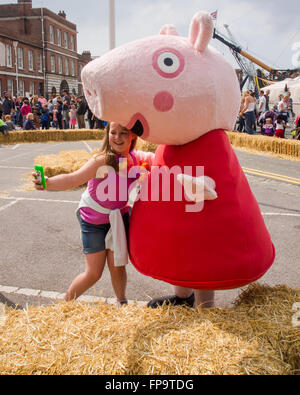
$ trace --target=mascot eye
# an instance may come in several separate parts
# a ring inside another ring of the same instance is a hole
[[[184,68],[184,59],[182,55],[177,51],[173,49],[172,50],[168,49],[161,49],[154,54],[153,59],[153,66],[156,71],[162,76],[166,78],[173,78],[177,76],[181,73]]]
[[[158,58],[158,66],[162,72],[163,71],[165,73],[172,74],[179,70],[180,64],[180,59],[174,54],[170,52],[163,52]]]

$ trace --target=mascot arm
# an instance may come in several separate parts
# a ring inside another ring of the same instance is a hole
[[[199,177],[193,177],[188,175],[180,174],[177,176],[177,180],[183,185],[186,196],[192,201],[198,203],[202,202],[206,200],[214,200],[218,198],[216,191],[216,184],[214,180],[209,177],[205,176]]]

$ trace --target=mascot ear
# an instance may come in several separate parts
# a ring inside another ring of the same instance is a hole
[[[178,36],[178,34],[175,27],[174,26],[169,24],[170,25],[164,25],[160,31],[160,35],[171,35]]]
[[[211,17],[208,13],[204,12],[198,12],[193,18],[190,27],[189,40],[197,51],[202,52],[206,49],[213,35],[213,22]]]

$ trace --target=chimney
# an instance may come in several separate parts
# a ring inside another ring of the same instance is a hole
[[[59,11],[58,15],[63,18],[66,19],[66,15],[65,11],[61,10],[63,11]]]

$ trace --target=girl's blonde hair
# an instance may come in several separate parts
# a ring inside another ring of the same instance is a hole
[[[110,166],[115,169],[116,172],[119,172],[119,168],[118,155],[111,147],[109,143],[109,142],[110,123],[109,122],[105,128],[105,136],[103,142],[102,148],[99,154],[101,155],[101,154],[105,156],[105,161],[107,166]],[[135,149],[137,142],[137,137],[132,141],[129,152],[133,151]],[[129,130],[120,125],[124,130],[128,131]]]

